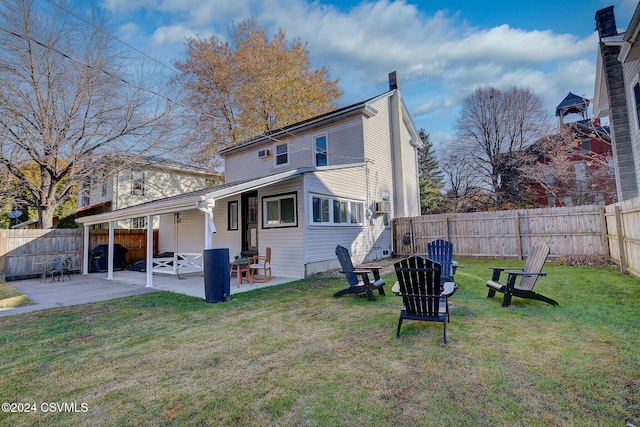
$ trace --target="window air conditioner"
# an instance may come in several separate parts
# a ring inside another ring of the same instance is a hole
[[[262,158],[261,159],[270,157],[271,155],[271,151],[268,149],[263,149],[258,151],[258,158]]]
[[[376,201],[375,204],[375,209],[376,213],[386,213],[390,212],[390,201],[386,201],[382,200],[384,201]]]

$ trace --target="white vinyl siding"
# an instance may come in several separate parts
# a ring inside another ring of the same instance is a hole
[[[178,223],[175,222],[175,213],[165,214],[160,216],[160,226],[158,236],[158,253],[169,252],[198,253],[203,252],[205,239],[204,213],[198,210],[182,211],[182,220]]]

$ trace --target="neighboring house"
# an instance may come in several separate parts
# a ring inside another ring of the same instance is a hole
[[[618,33],[612,6],[597,11],[595,18],[600,41],[598,50],[593,110],[596,117],[609,117],[611,131],[616,182],[619,201],[638,197],[640,185],[640,3],[636,9],[626,32]]]
[[[544,139],[528,148],[529,152],[533,152],[538,163],[545,165],[544,186],[536,182],[527,184],[539,195],[535,205],[553,207],[603,203],[610,204],[615,202],[616,193],[615,176],[612,165],[612,150],[609,128],[601,125],[599,119],[588,119],[589,100],[570,92],[556,108],[556,114],[559,118],[559,134]],[[561,159],[557,167],[563,168],[561,171],[553,170],[552,159],[555,155]],[[567,141],[570,141],[569,152],[558,151],[554,143],[566,148]],[[579,120],[568,122],[565,118],[579,116]]]
[[[401,96],[395,72],[389,74],[390,86],[388,91],[376,97],[297,123],[221,151],[225,161],[225,184],[220,186],[103,214],[77,219],[87,227],[102,222],[113,224],[125,218],[143,215],[160,217],[159,252],[169,251],[197,253],[209,248],[229,248],[230,256],[263,253],[267,247],[272,247],[272,267],[274,276],[299,278],[340,266],[334,252],[337,244],[348,247],[356,263],[392,256],[391,218],[420,215],[417,155],[417,147],[422,143]],[[153,281],[148,271],[147,282]]]
[[[77,216],[78,218],[121,209],[193,191],[216,186],[224,182],[223,173],[213,173],[206,169],[165,159],[149,156],[135,160],[111,175],[105,175],[101,173],[100,162],[109,160],[102,159],[96,162],[94,168],[96,172],[92,180],[79,190]],[[133,228],[145,228],[144,217],[127,219],[127,224],[121,224],[122,227]]]

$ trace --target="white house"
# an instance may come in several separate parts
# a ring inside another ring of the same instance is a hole
[[[100,159],[95,165],[96,175],[79,191],[77,217],[82,217],[126,208],[136,205],[219,185],[224,179],[222,174],[191,165],[151,156],[147,156],[135,159],[125,164],[113,174],[107,175],[101,173],[100,163],[118,161],[113,159]],[[144,227],[144,217],[128,218],[121,222],[120,226],[130,228],[137,228]]]
[[[185,194],[119,210],[77,219],[85,226],[108,222],[112,230],[118,221],[130,217],[147,216],[150,225],[152,216],[158,215],[160,219],[158,252],[199,253],[208,248],[229,248],[230,254],[263,254],[268,246],[272,248],[272,271],[275,276],[297,278],[340,266],[334,252],[337,244],[350,248],[355,263],[392,256],[391,219],[396,216],[414,216],[420,214],[417,151],[421,141],[403,100],[395,72],[390,74],[389,91],[370,99],[289,126],[231,147],[221,152],[225,160],[225,184],[209,189]],[[147,256],[147,284],[152,285],[152,260]],[[148,238],[147,255],[151,254],[153,242]]]

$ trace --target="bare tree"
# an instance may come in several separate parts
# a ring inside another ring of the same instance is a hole
[[[478,89],[464,101],[456,125],[458,140],[454,147],[459,155],[464,155],[475,174],[481,180],[474,185],[483,188],[491,194],[496,206],[515,205],[522,203],[519,197],[521,180],[517,173],[524,160],[525,148],[536,141],[543,135],[547,134],[548,126],[547,116],[539,98],[528,89],[514,87],[504,92],[494,88]]]
[[[93,26],[80,22],[55,5],[31,0],[0,0],[0,167],[5,167],[12,181],[3,183],[3,200],[13,198],[14,205],[32,207],[37,210],[41,228],[52,228],[55,210],[73,195],[80,183],[87,182],[92,174],[91,159],[107,154],[122,159],[134,158],[150,150],[159,155],[166,147],[162,143],[171,141],[172,115],[176,105],[168,100],[171,95],[158,96],[163,84],[161,77],[143,64],[139,64],[117,47],[116,42],[108,33],[104,22],[95,17]],[[16,184],[24,190],[16,194]],[[155,87],[155,95],[147,88]]]

